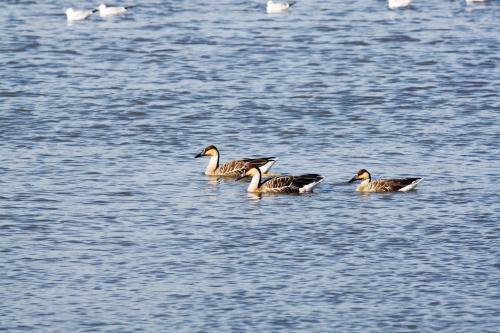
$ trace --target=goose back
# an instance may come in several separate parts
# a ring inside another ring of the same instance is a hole
[[[406,178],[402,179],[383,179],[375,180],[371,181],[370,186],[370,191],[381,192],[407,191],[414,188],[422,178]]]

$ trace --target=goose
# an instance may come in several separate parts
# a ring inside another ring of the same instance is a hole
[[[395,9],[407,7],[410,5],[411,1],[412,0],[388,0],[388,8],[391,9]]]
[[[282,2],[284,3],[277,2],[273,2],[272,0],[268,0],[270,1],[267,1],[266,10],[268,14],[279,13],[287,12],[289,8],[295,4],[297,2]]]
[[[101,17],[108,17],[125,13],[128,9],[132,8],[132,6],[124,7],[108,7],[104,4],[100,4],[97,8]]]
[[[67,8],[65,11],[66,16],[68,21],[73,21],[84,20],[88,18],[91,14],[97,11],[97,9],[91,10],[76,10],[72,8]]]
[[[280,176],[272,177],[262,181],[262,172],[258,167],[251,163],[247,162],[244,167],[244,173],[237,179],[240,179],[246,176],[251,176],[252,178],[246,192],[257,193],[299,193],[312,192],[313,190],[324,178],[323,176],[316,174],[306,174],[298,176]]]
[[[349,182],[350,183],[359,180],[363,181],[357,186],[356,190],[360,192],[394,192],[399,191],[404,192],[408,191],[413,190],[422,179],[423,178],[415,178],[393,179],[386,179],[372,180],[371,175],[367,170],[361,168],[357,173]]]
[[[203,149],[200,153],[194,157],[197,158],[209,155],[210,159],[205,171],[205,175],[216,176],[239,177],[244,171],[245,163],[250,162],[257,166],[263,173],[267,173],[274,164],[277,158],[273,157],[251,158],[246,158],[235,160],[233,160],[221,165],[219,165],[220,154],[218,149],[213,145],[209,145]]]

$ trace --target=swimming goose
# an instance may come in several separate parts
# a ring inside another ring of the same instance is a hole
[[[267,3],[266,10],[268,14],[279,13],[287,12],[289,8],[295,4],[297,2],[285,2],[281,3],[277,2],[273,2],[272,0],[268,0]]]
[[[108,17],[125,13],[128,9],[132,7],[133,6],[123,7],[108,7],[104,4],[100,4],[97,8],[101,17]]]
[[[394,9],[407,7],[410,5],[411,1],[412,0],[388,0],[388,5],[389,9]]]
[[[209,145],[202,150],[202,152],[196,155],[195,158],[206,156],[210,156],[210,160],[205,171],[205,175],[215,176],[219,176],[238,177],[244,172],[245,163],[250,162],[257,166],[263,173],[267,173],[274,164],[276,160],[275,157],[255,158],[246,158],[237,160],[233,160],[219,166],[219,161],[220,155],[218,149],[213,145]]]
[[[415,178],[393,179],[387,179],[371,180],[371,174],[366,170],[361,168],[357,173],[349,182],[353,182],[357,180],[363,181],[357,186],[356,190],[360,192],[391,192],[400,191],[404,192],[408,191],[413,190],[422,179],[423,178]]]
[[[312,192],[315,186],[317,186],[324,178],[323,176],[316,174],[308,174],[297,176],[282,176],[272,177],[262,181],[262,174],[260,169],[252,163],[246,163],[244,168],[245,172],[240,178],[247,176],[253,176],[246,192],[259,193],[297,193]]]
[[[88,18],[91,14],[97,11],[97,9],[91,10],[76,10],[72,8],[67,8],[65,11],[66,16],[68,21],[73,21],[84,20]]]

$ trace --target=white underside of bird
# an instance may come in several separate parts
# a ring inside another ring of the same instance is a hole
[[[89,10],[76,10],[72,8],[68,8],[65,12],[68,21],[75,21],[84,20],[88,18],[95,11]]]
[[[410,184],[398,190],[398,191],[403,192],[411,191],[414,190],[419,183],[420,182],[424,179],[422,178],[418,180],[417,180]]]
[[[315,187],[323,181],[323,179],[320,179],[320,180],[310,183],[306,185],[299,189],[299,193],[303,193],[312,192]]]
[[[411,1],[412,0],[388,0],[388,6],[390,9],[394,9],[407,7],[410,5]]]

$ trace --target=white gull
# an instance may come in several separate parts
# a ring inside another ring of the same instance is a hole
[[[271,14],[276,13],[280,13],[287,12],[290,7],[296,3],[294,2],[282,2],[284,3],[276,2],[271,1],[273,0],[268,0],[267,3],[266,9],[267,13]]]
[[[395,9],[407,7],[410,5],[411,1],[412,0],[388,0],[388,5],[389,9]]]
[[[66,16],[68,21],[73,21],[84,20],[88,18],[91,14],[97,11],[96,9],[94,10],[76,10],[72,8],[67,8],[65,11]]]
[[[131,6],[125,7],[108,7],[104,4],[100,4],[97,8],[101,17],[108,17],[116,15],[124,14]]]

